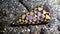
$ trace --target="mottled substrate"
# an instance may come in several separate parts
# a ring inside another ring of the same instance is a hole
[[[1,4],[0,5],[0,32],[2,32],[4,31],[4,28],[9,26],[11,22],[12,23],[15,19],[18,19],[16,18],[27,11],[25,7],[20,3],[19,4],[18,0],[0,0]],[[2,1],[2,2],[1,3],[1,1]],[[0,33],[0,34],[1,34],[2,33]]]

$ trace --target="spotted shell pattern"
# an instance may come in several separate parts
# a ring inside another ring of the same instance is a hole
[[[48,9],[49,8],[45,6],[45,7],[40,6],[42,7],[38,6],[39,7],[35,8],[32,10],[21,15],[19,19],[18,21],[17,19],[17,23],[22,24],[35,24],[43,22],[48,22],[50,19],[50,14]]]

